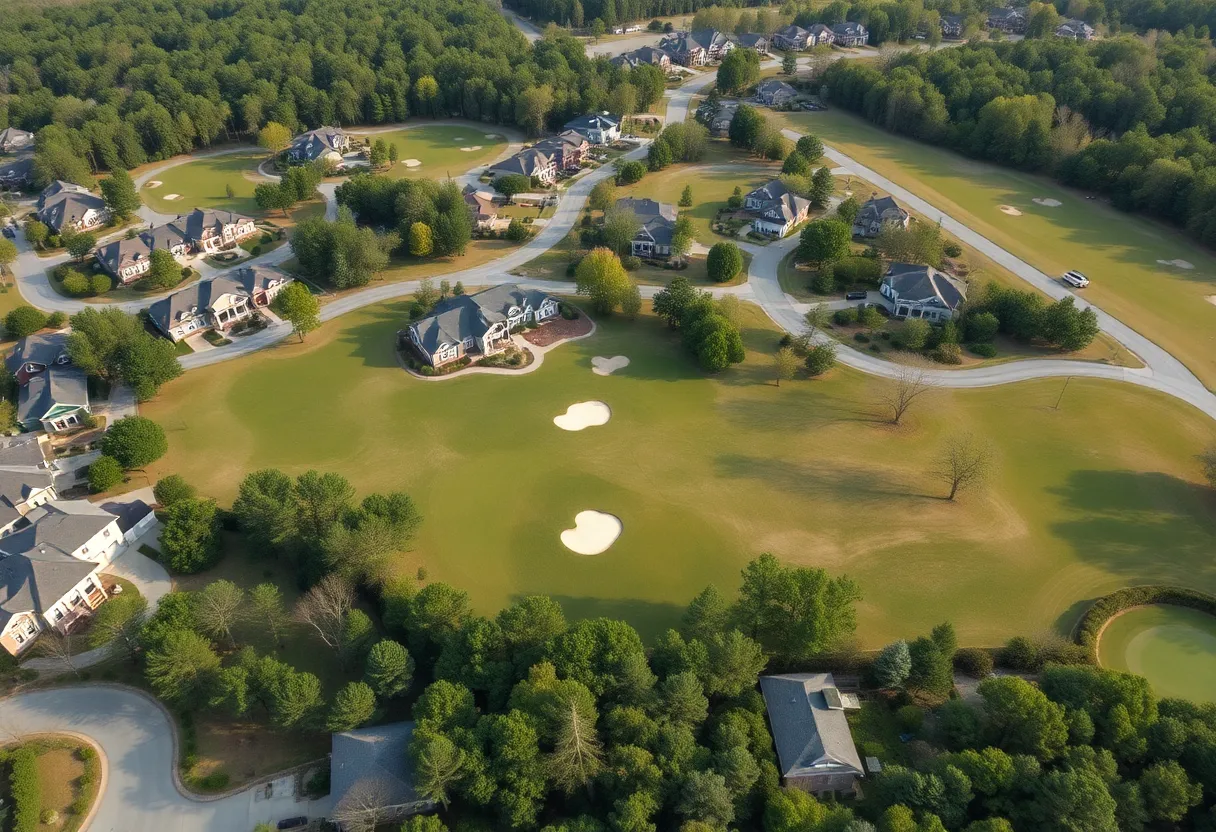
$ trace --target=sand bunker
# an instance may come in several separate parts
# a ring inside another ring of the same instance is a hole
[[[598,401],[590,401],[577,403],[569,406],[564,414],[554,417],[553,421],[559,428],[569,431],[580,431],[588,427],[599,426],[608,423],[611,413],[610,409],[605,403]]]
[[[182,198],[179,194],[173,193],[175,194],[168,194],[163,197],[166,201],[172,201],[177,200]]]
[[[623,525],[617,516],[593,510],[586,510],[578,513],[575,518],[575,528],[562,531],[560,537],[563,544],[572,551],[581,555],[598,555],[610,548],[623,530]]]
[[[420,160],[414,159],[406,159],[401,161],[406,167],[411,168],[417,167],[421,165]]]
[[[485,133],[485,138],[490,139],[495,139],[499,138],[499,134],[493,133],[487,133],[486,135]]]
[[[459,143],[463,142],[466,140],[462,137],[454,137],[454,142]]]
[[[1061,201],[1051,198],[1034,198],[1032,201],[1036,204],[1046,207],[1058,207],[1062,205]]]
[[[1018,209],[1012,206],[1006,205],[1000,205],[999,208],[1001,212],[1011,216],[1021,216],[1022,212]]]
[[[147,189],[153,189],[159,187],[164,183],[158,180],[152,180],[146,183],[142,186]]]
[[[1157,259],[1157,264],[1172,266],[1182,269],[1189,270],[1194,268],[1194,265],[1188,261],[1180,259],[1167,260]]]
[[[630,360],[627,356],[619,356],[608,357],[596,356],[591,359],[594,374],[606,376],[610,375],[618,369],[622,369],[630,364]]]
[[[1206,296],[1206,300],[1211,304],[1216,305],[1216,295],[1210,295]]]
[[[478,151],[482,149],[482,145],[475,145],[466,147],[459,148],[463,152],[469,152]]]

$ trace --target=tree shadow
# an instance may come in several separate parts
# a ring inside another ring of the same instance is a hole
[[[649,642],[666,630],[677,626],[685,610],[684,606],[673,603],[624,598],[610,598],[549,594],[553,599],[559,603],[569,619],[574,621],[601,617],[626,621],[636,629],[645,641]],[[526,596],[522,595],[512,596],[511,603],[517,602]]]
[[[888,504],[893,500],[924,502],[941,500],[941,495],[919,494],[899,487],[891,481],[889,470],[872,470],[856,467],[846,470],[831,470],[815,465],[802,465],[779,458],[762,458],[737,454],[722,454],[715,459],[717,474],[728,477],[760,480],[777,489],[813,498],[827,495],[857,501],[872,500],[877,503]]]
[[[380,368],[393,368],[399,366],[395,353],[396,345],[396,332],[407,327],[410,322],[409,312],[413,305],[409,300],[380,303],[361,310],[362,317],[369,320],[343,329],[336,340],[341,343],[351,345],[351,356],[362,361],[365,366]]]

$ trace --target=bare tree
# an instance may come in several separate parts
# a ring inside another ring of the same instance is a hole
[[[391,792],[387,784],[382,780],[367,778],[356,782],[341,799],[332,811],[331,818],[339,827],[347,832],[370,832],[390,818],[390,811],[385,805],[390,799]]]
[[[947,483],[950,489],[947,499],[953,501],[959,491],[980,483],[991,471],[993,456],[990,446],[977,440],[970,434],[960,434],[949,437],[945,449],[933,471],[934,477]]]
[[[576,702],[572,698],[567,709],[560,714],[554,751],[549,759],[550,773],[556,784],[568,793],[583,785],[591,786],[592,781],[602,767],[602,752],[593,721],[580,711]]]
[[[51,628],[45,632],[39,637],[38,646],[39,653],[43,656],[61,662],[66,670],[79,677],[79,671],[75,665],[73,653],[74,637],[70,634],[61,632],[57,629]]]
[[[207,635],[217,639],[226,637],[231,647],[236,647],[232,629],[244,615],[244,591],[231,581],[219,580],[208,585],[198,593],[196,600],[195,614],[199,629]]]
[[[897,371],[897,375],[885,386],[879,397],[880,404],[890,413],[890,424],[899,425],[903,417],[917,400],[937,387],[937,383],[931,379],[923,368],[913,366],[901,365]]]
[[[338,575],[332,574],[327,576],[297,601],[294,611],[294,616],[296,620],[313,628],[327,645],[337,650],[342,646],[342,635],[347,617],[353,606],[355,598],[353,590],[348,582]]]

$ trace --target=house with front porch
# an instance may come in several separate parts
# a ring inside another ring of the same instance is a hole
[[[571,120],[564,125],[563,131],[573,131],[580,134],[592,144],[599,145],[609,145],[621,139],[621,118],[605,112],[597,114],[584,115]]]
[[[148,311],[149,320],[170,340],[177,342],[197,333],[212,329],[226,331],[239,321],[253,317],[258,309],[268,306],[285,286],[294,279],[279,270],[258,266],[235,269],[227,275],[197,282],[152,304]]]
[[[621,198],[616,201],[615,206],[618,210],[633,213],[639,220],[640,226],[631,242],[631,252],[633,256],[651,258],[668,258],[671,254],[671,248],[675,225],[678,217],[678,208],[674,205],[643,198]]]
[[[796,227],[808,219],[811,201],[788,191],[780,196],[763,204],[756,212],[757,216],[752,225],[753,231],[770,236],[780,238],[785,236]]]
[[[324,126],[295,137],[287,151],[287,157],[290,162],[300,164],[320,160],[336,165],[342,162],[343,155],[349,152],[352,144],[352,138],[344,131],[336,127]]]
[[[803,51],[814,44],[810,41],[811,35],[807,29],[792,24],[775,32],[772,39],[774,46],[778,49],[789,51]]]
[[[930,266],[900,263],[891,263],[880,286],[880,292],[890,303],[892,314],[898,318],[921,318],[934,322],[943,322],[957,317],[966,298],[967,287],[964,280],[939,271]]]
[[[558,164],[556,155],[534,147],[522,150],[509,158],[490,167],[487,173],[494,179],[511,175],[522,175],[538,181],[545,186],[553,184],[557,179]]]
[[[186,240],[196,252],[211,254],[236,246],[239,242],[252,236],[257,232],[254,220],[229,211],[214,209],[195,209],[185,217],[184,223],[179,220],[175,225],[183,231]]]
[[[877,237],[885,225],[896,225],[905,229],[909,227],[911,218],[909,213],[900,207],[891,196],[873,197],[862,205],[854,220],[852,231],[853,235],[868,238]]]
[[[988,28],[997,30],[1007,33],[1025,33],[1028,23],[1028,9],[1024,7],[1000,7],[989,10],[987,22]]]
[[[109,212],[103,199],[89,192],[87,188],[63,181],[55,181],[40,193],[37,205],[37,218],[56,234],[62,234],[66,231],[85,231],[98,227],[109,219]]]
[[[1075,19],[1069,19],[1061,23],[1055,30],[1055,36],[1076,41],[1088,41],[1094,39],[1096,35],[1095,29],[1084,21]]]
[[[0,188],[24,189],[29,187],[33,181],[33,156],[29,155],[0,165]]]
[[[581,133],[571,130],[566,130],[556,136],[541,140],[534,144],[533,148],[550,155],[554,160],[557,169],[563,171],[575,171],[579,170],[585,158],[590,146],[588,141]]]
[[[97,262],[123,285],[135,282],[149,271],[152,251],[158,249],[168,250],[175,258],[181,259],[190,251],[191,247],[183,232],[172,223],[151,227],[133,238],[117,240],[101,246],[94,252]]]
[[[843,47],[858,47],[865,46],[868,41],[868,30],[864,25],[858,22],[844,22],[830,27],[834,37],[833,41],[835,45]]]
[[[410,347],[433,367],[439,367],[468,355],[493,355],[506,349],[511,343],[511,330],[531,322],[539,323],[549,320],[558,314],[558,300],[544,291],[523,289],[514,284],[504,284],[470,295],[453,296],[440,301],[430,313],[398,332],[398,345]]]
[[[27,513],[18,528],[0,540],[0,643],[11,656],[23,653],[40,633],[50,628],[66,632],[91,613],[108,598],[99,576],[100,570],[112,561],[124,541],[117,517],[84,500],[56,500],[40,505]]]
[[[20,340],[6,358],[6,364],[18,383],[17,420],[24,430],[31,431],[42,429],[50,433],[60,433],[78,429],[88,418],[90,410],[86,373],[73,365],[67,351],[68,332],[34,333]]]

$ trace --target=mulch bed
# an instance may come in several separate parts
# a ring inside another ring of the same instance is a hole
[[[524,339],[535,346],[546,347],[567,339],[584,335],[590,332],[592,328],[592,322],[585,314],[581,314],[576,320],[568,320],[564,318],[558,318],[535,329],[529,329],[520,334]]]

